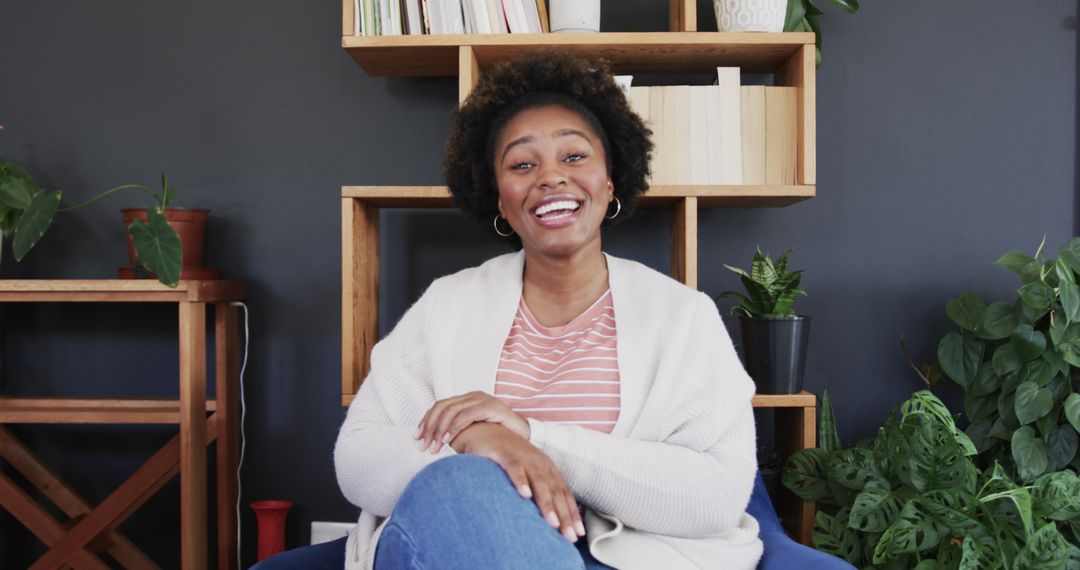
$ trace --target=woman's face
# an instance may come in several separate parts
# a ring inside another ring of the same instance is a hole
[[[563,258],[592,247],[600,247],[600,227],[613,195],[611,180],[607,170],[603,146],[597,135],[585,120],[576,113],[561,106],[550,105],[523,110],[513,117],[499,135],[495,146],[494,167],[499,196],[499,209],[522,241],[526,254]]]

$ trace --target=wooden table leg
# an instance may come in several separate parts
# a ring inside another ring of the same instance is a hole
[[[217,495],[218,565],[219,570],[230,570],[237,567],[237,532],[236,505],[238,496],[237,471],[239,459],[239,387],[237,357],[238,309],[227,303],[216,303],[215,308],[215,318],[216,368],[215,373],[217,408],[217,472],[216,477]]]
[[[179,429],[180,443],[181,530],[181,567],[185,570],[204,570],[207,564],[206,526],[207,521],[206,464],[206,316],[206,304],[195,302],[179,302],[179,317],[180,425]]]

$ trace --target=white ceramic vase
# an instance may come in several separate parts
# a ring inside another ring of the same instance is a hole
[[[600,32],[600,0],[548,0],[550,32]]]
[[[718,28],[722,32],[782,32],[784,27],[788,0],[714,0],[714,6]]]

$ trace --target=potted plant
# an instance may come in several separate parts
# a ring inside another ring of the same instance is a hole
[[[59,209],[62,193],[58,190],[49,192],[38,187],[23,168],[13,164],[0,162],[0,234],[12,238],[12,249],[16,260],[20,261],[40,239],[51,223],[56,213],[78,209],[118,191],[131,189],[141,191],[153,197],[155,205],[141,213],[125,210],[124,220],[129,242],[129,256],[134,276],[154,275],[165,285],[174,287],[178,284],[183,268],[201,265],[202,233],[207,211],[168,208],[176,190],[168,184],[165,174],[161,175],[161,192],[136,184],[126,184],[109,189],[75,206]],[[185,248],[174,225],[183,226],[184,219],[194,219],[193,224],[181,228],[181,233],[192,237]],[[175,223],[169,217],[179,218]]]
[[[965,431],[986,462],[998,461],[1007,472],[1026,482],[1066,468],[1079,469],[1080,396],[1077,392],[1080,360],[1080,237],[1075,237],[1059,250],[1059,259],[1046,259],[1044,239],[1033,256],[1014,251],[1006,253],[993,263],[1018,275],[1020,282],[1015,299],[987,303],[974,292],[966,292],[946,304],[946,314],[961,330],[947,333],[939,343],[937,356],[943,373],[964,389],[965,414],[970,424]]]
[[[842,557],[858,567],[888,568],[1022,570],[1075,568],[1080,556],[1080,480],[1071,469],[1045,473],[1026,485],[1018,482],[997,462],[980,470],[971,458],[977,453],[972,442],[955,424],[952,414],[937,397],[925,389],[892,410],[876,436],[848,448],[841,448],[827,392],[823,395],[818,448],[800,450],[787,459],[782,483],[801,498],[818,503],[812,537],[815,548]]]
[[[821,58],[821,30],[820,17],[825,12],[812,0],[713,0],[718,30],[722,32],[812,32],[816,34],[816,58],[819,65]],[[828,0],[828,2],[848,13],[856,13],[860,8],[859,0]]]
[[[783,28],[784,32],[814,32],[816,37],[816,61],[819,66],[821,62],[822,31],[819,17],[825,13],[815,4],[815,0],[790,0],[787,6],[786,16]],[[827,0],[833,5],[848,13],[856,13],[860,8],[859,0]],[[716,0],[717,4],[723,0]]]
[[[810,317],[797,315],[792,307],[798,296],[807,294],[799,285],[803,271],[788,272],[789,251],[778,257],[775,263],[758,248],[749,273],[742,269],[724,264],[725,268],[739,275],[747,294],[727,291],[720,296],[737,299],[738,303],[732,310],[732,314],[739,314],[745,365],[750,376],[755,380],[759,394],[794,394],[802,390],[810,323]]]

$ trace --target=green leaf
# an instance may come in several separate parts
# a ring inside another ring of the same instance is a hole
[[[1021,478],[1026,481],[1031,481],[1045,472],[1048,466],[1048,458],[1044,442],[1035,435],[1034,429],[1030,426],[1023,426],[1014,432],[1011,443],[1011,451]]]
[[[848,527],[862,532],[884,532],[899,515],[903,504],[902,499],[887,488],[882,488],[872,484],[861,491],[852,505],[848,521]]]
[[[993,368],[998,375],[1003,376],[1017,370],[1022,366],[1023,362],[1017,353],[1015,346],[1011,343],[1004,343],[996,349],[992,358]]]
[[[879,564],[903,554],[922,552],[937,547],[942,538],[947,537],[947,529],[937,523],[935,519],[922,509],[919,501],[913,500],[907,502],[901,510],[900,517],[884,532],[875,549],[872,560],[874,564]]]
[[[990,548],[986,548],[977,542],[975,538],[969,535],[964,538],[962,545],[962,556],[958,570],[990,570],[1001,568],[1001,561],[995,558],[993,552]]]
[[[817,501],[825,497],[829,490],[827,478],[825,472],[825,460],[829,453],[817,448],[810,448],[797,451],[791,455],[786,462],[782,475],[782,483],[799,497],[808,501]]]
[[[1016,318],[1013,313],[1012,307],[1009,303],[1001,302],[994,302],[987,306],[986,310],[981,315],[978,331],[982,338],[990,340],[995,340],[1007,338],[1017,326]]]
[[[998,398],[992,394],[985,397],[975,397],[972,392],[965,392],[965,413],[970,421],[977,421],[988,417],[996,411],[997,407]]]
[[[819,510],[815,517],[815,522],[812,532],[812,540],[816,548],[844,559],[852,563],[858,562],[861,556],[861,550],[860,543],[856,534],[835,518]]]
[[[1044,351],[1047,344],[1046,338],[1042,332],[1034,330],[1032,326],[1025,324],[1021,324],[1016,327],[1010,337],[1010,342],[1014,347],[1016,354],[1022,362],[1027,362],[1037,359]]]
[[[787,11],[785,21],[784,31],[789,32],[796,31],[798,24],[804,20],[806,10],[802,0],[793,0],[788,2]]]
[[[1074,272],[1080,273],[1080,237],[1073,237],[1066,246],[1062,246],[1059,250],[1059,258]]]
[[[20,217],[15,227],[12,247],[15,259],[20,262],[42,236],[52,222],[61,200],[61,190],[51,192],[40,192],[36,194]]]
[[[134,247],[139,261],[158,277],[159,281],[167,286],[174,287],[179,283],[182,261],[182,248],[179,236],[166,220],[161,210],[157,208],[148,208],[148,224],[137,219],[132,221],[128,228],[134,242]]]
[[[1053,306],[1056,299],[1056,295],[1053,289],[1045,283],[1039,282],[1033,282],[1025,285],[1016,290],[1024,304],[1032,308],[1042,310],[1047,310]]]
[[[1035,513],[1039,516],[1058,521],[1070,521],[1080,517],[1080,480],[1075,473],[1068,471],[1055,471],[1039,477],[1035,482],[1032,489],[1033,506]]]
[[[970,332],[975,332],[981,316],[986,307],[985,302],[975,293],[968,292],[960,295],[959,299],[950,299],[946,304],[946,312],[951,319],[959,326],[963,329]]]
[[[1059,569],[1064,570],[1069,546],[1055,524],[1051,522],[1039,528],[1021,549],[1016,558],[1013,566],[1014,570],[1046,570]]]
[[[1064,404],[1064,409],[1066,418],[1076,431],[1080,432],[1080,394],[1072,393],[1066,397]]]
[[[1010,251],[999,258],[992,263],[1015,273],[1019,274],[1025,266],[1034,261],[1034,258],[1023,253],[1015,251]]]
[[[1020,276],[1022,283],[1027,284],[1029,283],[1042,282],[1043,276],[1043,262],[1037,259],[1036,259],[1025,266],[1020,272]]]
[[[1077,283],[1076,274],[1068,265],[1065,260],[1060,258],[1054,264],[1056,273],[1059,280],[1059,284],[1072,283]]]
[[[832,4],[850,13],[853,13],[857,12],[859,8],[859,4],[858,0],[829,0]]]
[[[1062,305],[1065,315],[1067,325],[1080,320],[1080,287],[1075,283],[1062,283],[1059,287]]]
[[[876,460],[872,451],[861,448],[853,448],[835,451],[826,461],[825,466],[826,473],[829,480],[848,489],[860,491],[868,485],[873,484],[888,487],[888,479],[883,470]]]
[[[977,453],[984,453],[990,449],[995,443],[989,434],[994,422],[989,419],[982,419],[971,423],[965,432],[972,441],[976,448]]]
[[[1030,493],[1026,487],[1017,487],[1010,489],[988,494],[980,499],[981,502],[989,504],[999,500],[1004,501],[1018,517],[1021,524],[1025,532],[1029,535],[1033,532],[1033,513],[1032,498]]]
[[[940,341],[938,349],[938,358],[943,372],[963,388],[967,389],[969,383],[975,376],[983,357],[984,343],[962,333],[950,332]]]
[[[34,196],[39,193],[37,187],[27,179],[16,178],[5,181],[0,185],[0,203],[17,210],[24,210],[29,207]]]
[[[1028,424],[1045,415],[1052,409],[1054,402],[1052,394],[1048,388],[1041,388],[1034,382],[1027,381],[1020,384],[1016,390],[1015,409],[1017,418],[1022,425]]]
[[[921,492],[958,486],[963,483],[967,473],[966,468],[967,459],[962,448],[957,442],[954,435],[947,426],[928,421],[914,425],[908,424],[904,426],[909,432],[908,439],[910,450],[906,458],[908,466],[908,476],[911,485]],[[905,461],[901,456],[898,461]]]
[[[175,189],[168,185],[166,175],[163,171],[161,174],[162,189],[162,193],[160,207],[163,209],[168,208],[174,197],[175,193]]]
[[[831,399],[827,386],[823,392],[821,401],[820,424],[818,430],[818,444],[821,449],[826,452],[834,452],[840,450],[841,446],[838,434],[833,407],[831,403]]]
[[[975,396],[980,397],[989,395],[998,390],[1001,386],[1001,377],[996,374],[991,363],[985,361],[980,364],[977,373],[966,389]]]
[[[1078,443],[1077,433],[1070,425],[1061,425],[1056,428],[1047,439],[1048,471],[1058,471],[1066,467],[1076,455]]]

